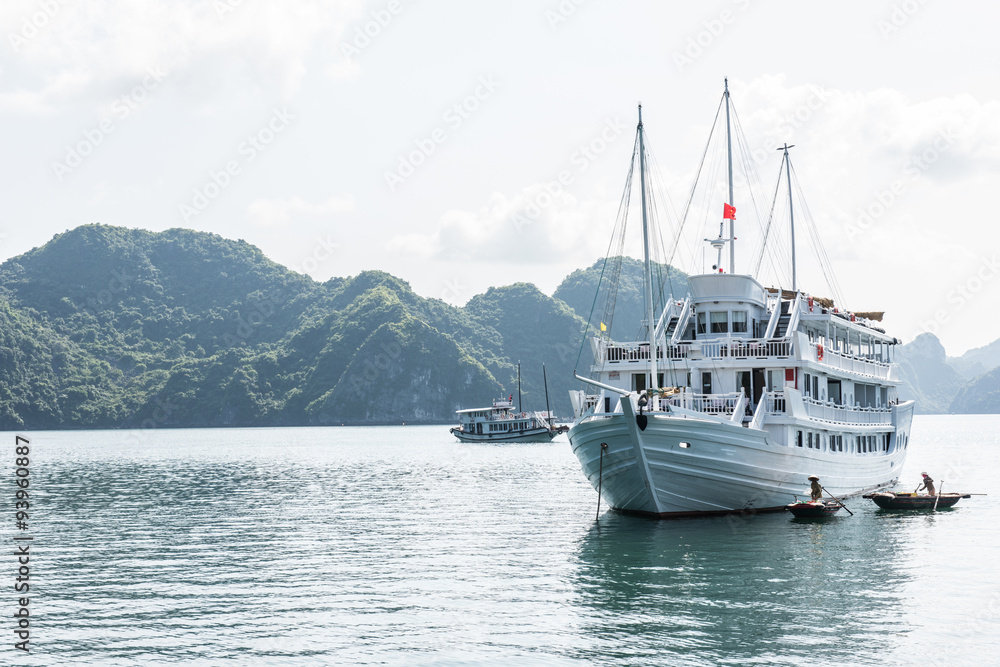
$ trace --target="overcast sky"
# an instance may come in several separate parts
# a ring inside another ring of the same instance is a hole
[[[837,277],[847,309],[885,311],[888,332],[908,341],[926,329],[937,333],[952,356],[1000,337],[997,197],[1000,183],[1000,5],[987,2],[858,1],[819,3],[731,0],[703,3],[578,0],[475,2],[451,0],[210,0],[170,1],[5,0],[0,8],[3,217],[0,223],[0,257],[16,256],[75,226],[96,222],[155,230],[184,227],[245,239],[276,261],[320,280],[378,268],[407,280],[419,294],[460,304],[491,286],[529,280],[550,294],[567,273],[604,257],[631,157],[638,101],[668,200],[683,209],[726,78],[769,205],[781,164],[777,144],[794,143],[793,166]],[[708,212],[695,216],[675,263],[690,273],[707,269],[712,260],[692,241],[716,235],[722,200],[696,199]],[[746,272],[753,259],[751,205],[737,193],[737,272]],[[799,286],[821,296],[829,293],[803,230],[799,230]],[[767,275],[761,281],[788,286],[786,277]]]

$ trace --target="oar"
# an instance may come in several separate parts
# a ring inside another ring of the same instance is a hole
[[[825,488],[821,486],[824,492],[836,501],[852,516],[855,515],[846,506],[842,501],[835,497],[830,494]]]
[[[942,479],[940,484],[939,484],[933,510],[931,511],[936,511],[936,508],[941,494],[941,490],[943,487],[943,481]]]

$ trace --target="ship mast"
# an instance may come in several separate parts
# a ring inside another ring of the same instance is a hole
[[[792,288],[793,292],[797,291],[796,267],[795,244],[794,219],[791,182],[790,177],[790,160],[788,154],[788,149],[795,146],[786,144],[782,148],[778,149],[783,151],[783,159],[785,164],[787,183],[788,181],[788,194],[790,221],[791,243],[792,283]]]
[[[652,281],[650,254],[649,229],[647,215],[644,139],[643,127],[641,115],[641,103],[638,108],[639,120],[638,125],[640,172],[644,265],[644,284],[646,300],[646,313],[648,324],[649,349],[651,374],[649,388],[657,388],[657,374],[655,328]]]
[[[726,103],[727,145],[728,167],[728,205],[735,207],[734,198],[732,157],[732,148],[730,118],[730,94],[728,88],[728,78],[725,78],[725,88],[724,95]],[[735,218],[730,218],[729,225],[730,259],[730,273],[735,273]]]

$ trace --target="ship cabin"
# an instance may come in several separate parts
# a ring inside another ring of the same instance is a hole
[[[646,411],[692,412],[729,419],[748,427],[765,429],[780,444],[821,448],[828,451],[887,452],[896,444],[891,441],[893,411],[900,382],[892,365],[897,341],[877,325],[883,313],[853,313],[840,310],[830,299],[814,297],[804,292],[765,288],[749,275],[719,273],[689,276],[689,297],[670,301],[655,325],[656,355],[656,382]],[[652,387],[648,322],[639,342],[622,343],[600,336],[591,339],[594,362],[592,377],[611,388],[641,393]],[[622,411],[615,393],[604,389],[599,395],[585,396],[583,391],[572,397],[577,417],[592,408],[595,416]]]

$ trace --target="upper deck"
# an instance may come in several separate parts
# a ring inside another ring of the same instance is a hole
[[[709,362],[716,366],[786,367],[796,365],[817,372],[891,384],[900,382],[892,364],[893,347],[897,341],[868,319],[839,311],[829,300],[814,298],[806,294],[765,289],[749,275],[709,274],[689,277],[691,296],[682,302],[670,301],[656,327],[657,367],[691,368]],[[649,364],[649,342],[618,342],[596,336],[591,342],[596,371],[618,368],[637,370]]]

